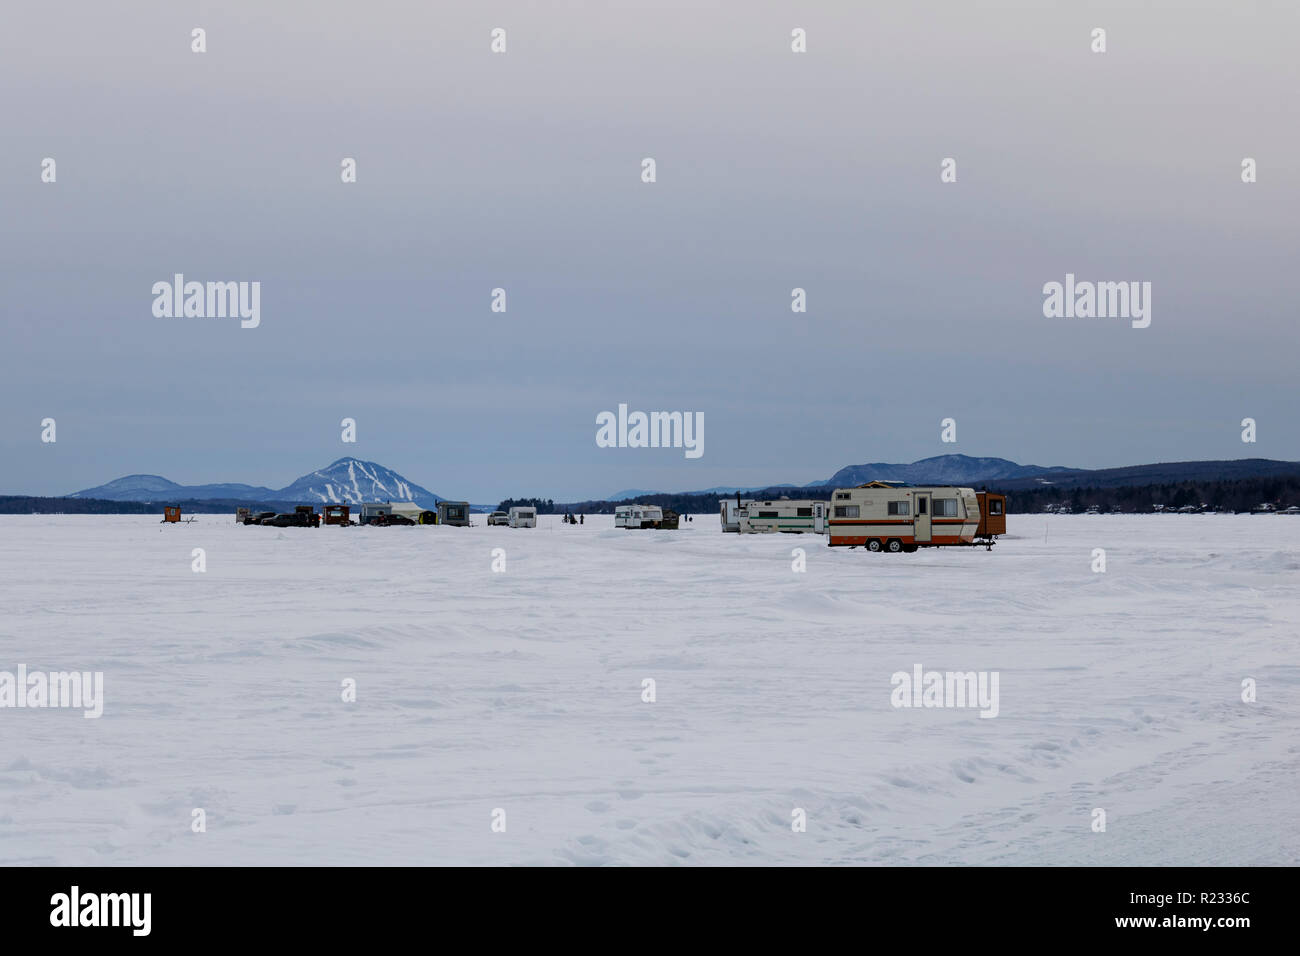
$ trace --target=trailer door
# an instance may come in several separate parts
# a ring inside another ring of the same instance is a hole
[[[930,493],[916,493],[914,497],[915,514],[914,519],[914,541],[922,543],[932,541],[931,522]]]
[[[814,510],[813,529],[815,533],[824,533],[825,529],[825,503],[817,501],[814,505]]]

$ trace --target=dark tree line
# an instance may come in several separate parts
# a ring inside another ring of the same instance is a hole
[[[499,503],[496,510],[508,512],[511,507],[534,507],[539,515],[544,514],[557,514],[557,507],[553,499],[531,498],[508,498]]]
[[[1009,513],[1040,513],[1049,505],[1068,505],[1075,513],[1096,506],[1105,512],[1117,507],[1124,513],[1150,513],[1158,503],[1168,510],[1206,505],[1212,510],[1247,512],[1261,503],[1272,503],[1280,510],[1300,503],[1300,476],[1254,478],[1225,481],[1192,481],[1109,488],[1082,488],[1060,489],[1048,486],[1008,494]]]
[[[165,505],[179,505],[183,514],[233,514],[237,507],[246,507],[253,511],[292,512],[298,503],[280,502],[251,502],[231,499],[225,500],[160,499],[156,502],[128,502],[99,499],[22,496],[0,496],[0,514],[155,514],[161,517]]]
[[[120,502],[97,499],[51,498],[27,496],[0,496],[0,513],[7,514],[149,514],[162,512],[162,507],[143,503]]]

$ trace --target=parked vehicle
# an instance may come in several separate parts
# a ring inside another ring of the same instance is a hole
[[[487,523],[490,526],[509,526],[510,523],[508,514],[503,511],[495,511],[488,514]]]
[[[272,511],[264,511],[255,513],[248,514],[245,519],[244,524],[249,525],[256,525],[261,524],[268,519],[276,517],[276,513]]]
[[[615,506],[615,528],[641,529],[657,527],[659,522],[663,519],[662,509],[656,506],[637,504]]]
[[[293,513],[272,514],[271,517],[263,519],[260,523],[264,525],[278,527],[319,527],[321,518],[311,506],[297,506]]]
[[[823,501],[782,498],[774,500],[743,500],[735,512],[736,531],[740,533],[807,533],[825,533],[827,528],[828,503]]]
[[[535,507],[512,507],[509,512],[508,523],[510,528],[535,528],[537,524],[537,512]]]
[[[403,514],[386,513],[375,515],[369,523],[371,526],[413,526],[417,524],[417,520]]]
[[[832,492],[829,546],[864,547],[871,551],[912,552],[921,547],[981,544],[991,549],[994,539],[1005,532],[1005,495],[988,492],[976,493],[972,488],[949,486],[907,487],[872,483],[855,488],[837,489]]]

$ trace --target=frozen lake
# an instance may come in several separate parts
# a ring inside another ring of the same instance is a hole
[[[678,531],[615,531],[609,515],[572,528],[544,515],[535,529],[429,527],[285,529],[235,526],[232,517],[200,515],[194,523],[164,527],[152,516],[0,516],[0,671],[103,671],[103,717],[88,720],[76,709],[0,708],[0,864],[916,864],[1297,864],[1300,855],[1300,519],[1274,516],[1009,516],[1010,534],[990,552],[969,548],[891,555],[828,548],[820,535],[722,535],[717,515],[701,515]],[[974,708],[894,708],[891,675],[924,670],[998,672],[998,716],[987,720]],[[806,549],[806,572],[792,571],[792,548]],[[1106,549],[1106,573],[1093,572],[1093,548]],[[206,833],[191,832],[193,809],[205,810]],[[193,572],[191,549],[205,549],[206,572]],[[794,809],[806,812],[807,832],[792,832]],[[1255,703],[1241,700],[1246,678],[1258,683]],[[505,549],[505,571],[493,572],[493,548]],[[505,810],[505,832],[492,832],[494,809]],[[343,681],[356,681],[356,701],[342,700]],[[655,680],[655,702],[642,701],[645,678]],[[1093,832],[1096,808],[1106,811],[1106,832]]]

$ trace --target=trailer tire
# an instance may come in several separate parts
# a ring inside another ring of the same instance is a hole
[[[893,539],[889,539],[886,545],[886,550],[892,553],[899,553],[903,550],[903,545],[900,539],[895,538]]]
[[[874,552],[880,552],[883,548],[880,539],[873,538],[868,540],[866,543],[867,550]]]
[[[915,544],[906,545],[906,543],[903,547],[903,551],[906,553],[913,553],[917,551],[919,546]]]

